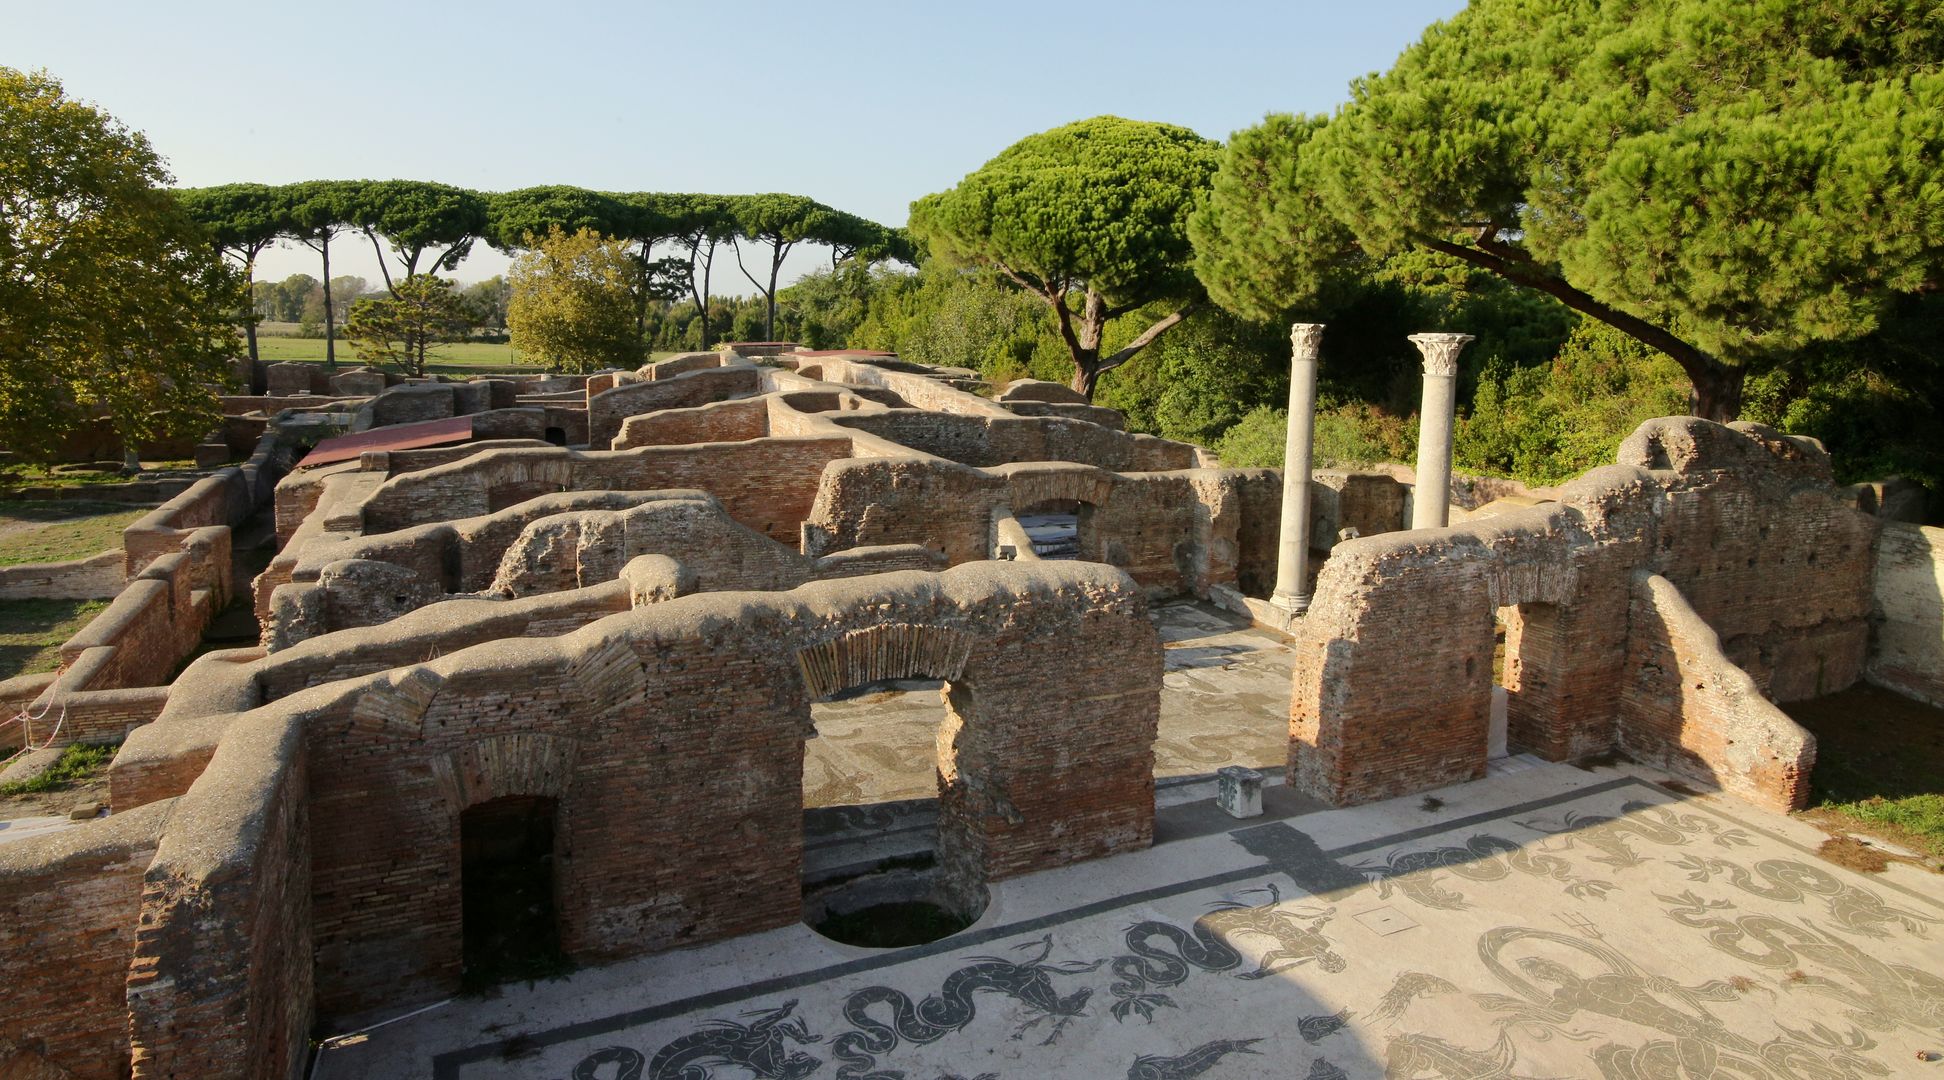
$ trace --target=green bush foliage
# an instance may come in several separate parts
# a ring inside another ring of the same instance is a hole
[[[1453,454],[1458,467],[1481,473],[1510,476],[1531,484],[1556,484],[1595,466],[1612,463],[1619,442],[1645,419],[1686,412],[1687,396],[1681,369],[1671,359],[1604,325],[1587,319],[1578,325],[1550,364],[1522,368],[1491,360],[1480,378],[1470,415],[1460,420]]]

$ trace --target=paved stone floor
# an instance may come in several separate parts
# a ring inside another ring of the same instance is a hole
[[[653,1080],[761,1077],[1076,1078],[1596,1077],[1676,1080],[1944,1075],[1920,1055],[1944,1050],[1944,880],[1904,865],[1863,877],[1817,858],[1820,831],[1726,797],[1679,795],[1636,766],[1588,771],[1513,757],[1482,781],[1371,806],[1320,812],[1273,790],[1267,817],[1241,823],[1211,813],[1204,798],[1165,806],[1155,848],[995,885],[990,906],[974,927],[931,945],[883,952],[837,945],[800,926],[578,973],[566,980],[508,987],[492,1000],[456,1000],[364,1033],[327,1041],[316,1076]]]
[[[1153,614],[1166,649],[1160,732],[1156,747],[1156,775],[1165,778],[1209,773],[1231,763],[1272,770],[1281,768],[1286,754],[1291,651],[1279,636],[1253,628],[1246,620],[1208,605],[1192,603],[1158,604]],[[887,690],[812,707],[819,737],[806,743],[805,807],[876,803],[936,796],[936,729],[944,714],[939,682],[910,681]]]

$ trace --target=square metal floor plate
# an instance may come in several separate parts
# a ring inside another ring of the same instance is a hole
[[[1353,915],[1356,921],[1380,936],[1387,936],[1417,927],[1419,924],[1404,914],[1389,906],[1384,906]]]

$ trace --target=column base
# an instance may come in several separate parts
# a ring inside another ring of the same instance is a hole
[[[1311,597],[1307,595],[1286,594],[1278,592],[1272,595],[1270,602],[1273,606],[1291,615],[1299,616],[1305,613],[1310,605]]]

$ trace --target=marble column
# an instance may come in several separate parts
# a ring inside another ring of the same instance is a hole
[[[1309,607],[1308,562],[1311,526],[1310,499],[1317,366],[1323,325],[1298,323],[1291,326],[1292,361],[1284,466],[1277,577],[1271,604],[1291,614],[1302,614]]]
[[[1423,355],[1423,389],[1411,528],[1441,528],[1447,525],[1455,412],[1455,386],[1460,352],[1475,337],[1457,333],[1423,333],[1408,337]]]

